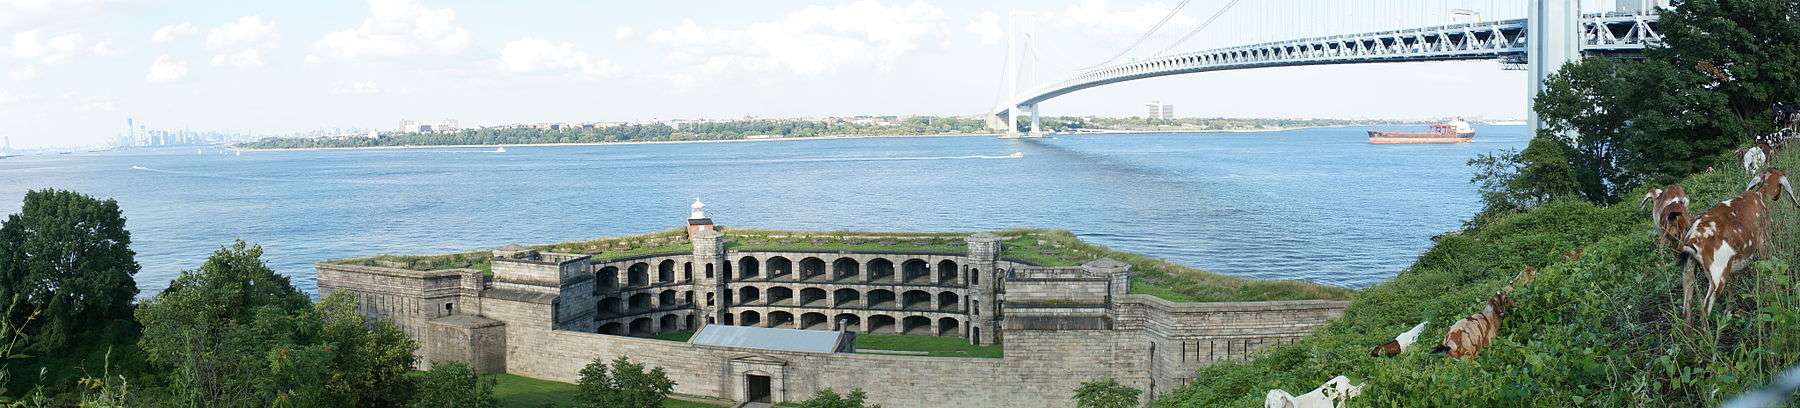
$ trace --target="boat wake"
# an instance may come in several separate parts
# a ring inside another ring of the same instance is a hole
[[[294,183],[330,183],[353,184],[408,184],[401,183],[365,180],[335,180],[299,179],[256,177],[228,176],[185,171],[181,171],[157,169],[139,165],[132,165],[130,169],[141,171],[180,176],[208,178],[240,181],[261,182]]]

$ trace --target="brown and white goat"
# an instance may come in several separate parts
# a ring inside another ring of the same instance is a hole
[[[1663,188],[1653,189],[1647,192],[1640,202],[1640,209],[1649,205],[1652,209],[1651,215],[1658,232],[1658,245],[1672,247],[1680,244],[1684,233],[1691,221],[1691,216],[1688,209],[1689,200],[1683,188],[1677,184],[1672,184]]]
[[[1513,304],[1506,292],[1500,292],[1491,296],[1483,310],[1459,321],[1450,327],[1443,342],[1431,351],[1435,353],[1445,353],[1451,357],[1467,359],[1473,359],[1496,338],[1501,326],[1501,318]]]
[[[1770,207],[1764,200],[1779,201],[1783,192],[1800,207],[1784,171],[1771,170],[1761,174],[1749,184],[1746,191],[1734,198],[1723,201],[1695,220],[1686,233],[1678,260],[1683,278],[1683,303],[1684,317],[1691,317],[1694,280],[1689,268],[1690,263],[1695,271],[1705,271],[1709,286],[1704,299],[1702,316],[1710,316],[1713,305],[1731,276],[1747,268],[1751,260],[1767,255],[1770,224]]]

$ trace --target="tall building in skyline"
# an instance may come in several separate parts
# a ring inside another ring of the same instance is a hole
[[[1146,109],[1146,119],[1174,119],[1174,109],[1172,104],[1164,104],[1159,101],[1152,101],[1145,105]]]

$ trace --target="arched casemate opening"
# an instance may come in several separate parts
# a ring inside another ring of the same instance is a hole
[[[739,321],[739,325],[746,326],[759,326],[761,322],[761,315],[756,311],[745,311],[740,313]]]
[[[791,288],[776,286],[768,289],[767,293],[768,299],[768,303],[772,305],[778,304],[785,305],[791,305],[790,300],[795,296]]]
[[[740,302],[744,304],[751,304],[760,300],[760,292],[757,287],[747,286],[739,290],[738,293]]]
[[[768,315],[769,323],[768,327],[775,328],[794,328],[794,317],[790,312],[782,311],[771,311]]]
[[[852,313],[841,313],[833,317],[833,323],[838,325],[837,329],[844,331],[857,332],[861,331],[862,325],[860,316]]]
[[[873,333],[880,333],[891,334],[895,332],[896,324],[895,318],[891,316],[878,314],[869,316],[868,321],[868,332]]]
[[[698,316],[690,314],[685,316],[685,324],[683,328],[685,330],[695,330],[698,328],[697,317]]]
[[[960,336],[961,332],[959,326],[959,321],[954,318],[945,317],[938,319],[938,325],[937,336]]]
[[[805,288],[800,291],[799,305],[804,306],[811,306],[822,307],[827,306],[827,294],[825,290],[818,288]]]
[[[640,262],[631,265],[628,269],[628,278],[627,280],[628,286],[635,287],[647,286],[649,282],[648,275],[649,264]]]
[[[832,266],[832,279],[838,281],[845,281],[843,280],[855,281],[860,279],[860,264],[854,259],[846,257],[842,257],[833,261]]]
[[[902,333],[909,335],[932,335],[931,324],[931,319],[923,316],[907,316],[902,321]]]
[[[926,261],[918,259],[910,259],[902,263],[901,268],[901,274],[904,281],[913,281],[916,277],[925,276],[929,276],[930,264]]]
[[[679,318],[675,315],[671,314],[669,315],[665,315],[660,318],[659,325],[659,332],[671,332],[679,330]]]
[[[768,278],[772,279],[783,278],[791,278],[793,271],[793,265],[791,260],[781,256],[775,256],[769,258],[767,262],[768,266]]]
[[[808,257],[801,259],[799,267],[799,279],[804,280],[809,280],[817,278],[824,278],[826,271],[826,267],[824,261],[815,257]]]
[[[596,333],[610,335],[624,335],[626,334],[624,325],[619,323],[608,323],[600,325]]]
[[[877,289],[867,292],[867,303],[869,308],[882,309],[894,309],[898,307],[894,292],[884,289]]]
[[[607,297],[598,301],[596,305],[596,309],[601,316],[615,316],[623,314],[625,309],[625,299],[620,297]]]
[[[629,300],[629,312],[639,312],[651,309],[653,308],[652,302],[653,296],[647,293],[641,293],[630,296]]]
[[[671,260],[664,260],[658,264],[658,268],[657,283],[672,283],[675,279],[675,261]]]
[[[814,312],[810,312],[801,314],[799,328],[810,330],[826,330],[831,328],[825,314]]]
[[[638,318],[631,321],[629,329],[630,330],[629,334],[633,336],[646,336],[655,334],[653,320],[647,317],[642,318]]]
[[[757,258],[750,256],[745,256],[739,259],[738,263],[740,271],[738,277],[740,279],[750,279],[760,277],[760,264]]]
[[[861,297],[859,292],[854,289],[845,288],[834,291],[832,306],[837,308],[854,307],[860,306],[858,303]]]
[[[956,311],[960,306],[960,297],[955,292],[945,291],[938,294],[938,309],[942,311]]]
[[[676,290],[664,290],[658,294],[657,305],[659,307],[668,307],[678,303]]]
[[[902,293],[902,308],[908,310],[927,310],[932,309],[933,301],[933,296],[928,292],[917,290],[910,290]]]
[[[618,288],[619,269],[613,266],[608,266],[600,269],[596,274],[596,289],[595,293],[600,293],[600,289],[614,289]]]
[[[868,263],[868,280],[871,282],[894,282],[894,266],[892,261],[882,258],[875,258]]]
[[[949,260],[943,260],[938,263],[938,279],[941,284],[959,284],[957,277],[958,275],[958,267],[955,261]]]

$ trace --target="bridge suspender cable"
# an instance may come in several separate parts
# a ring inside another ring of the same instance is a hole
[[[1155,54],[1155,56],[1161,56],[1166,54],[1195,35],[1204,30],[1241,0],[1232,0],[1223,6],[1214,14],[1200,25],[1167,47]]]
[[[1086,70],[1108,64],[1113,62],[1127,54],[1143,43],[1181,11],[1191,0],[1183,0],[1174,7],[1158,22],[1136,40],[1129,46],[1110,58],[1100,63],[1080,69]]]

